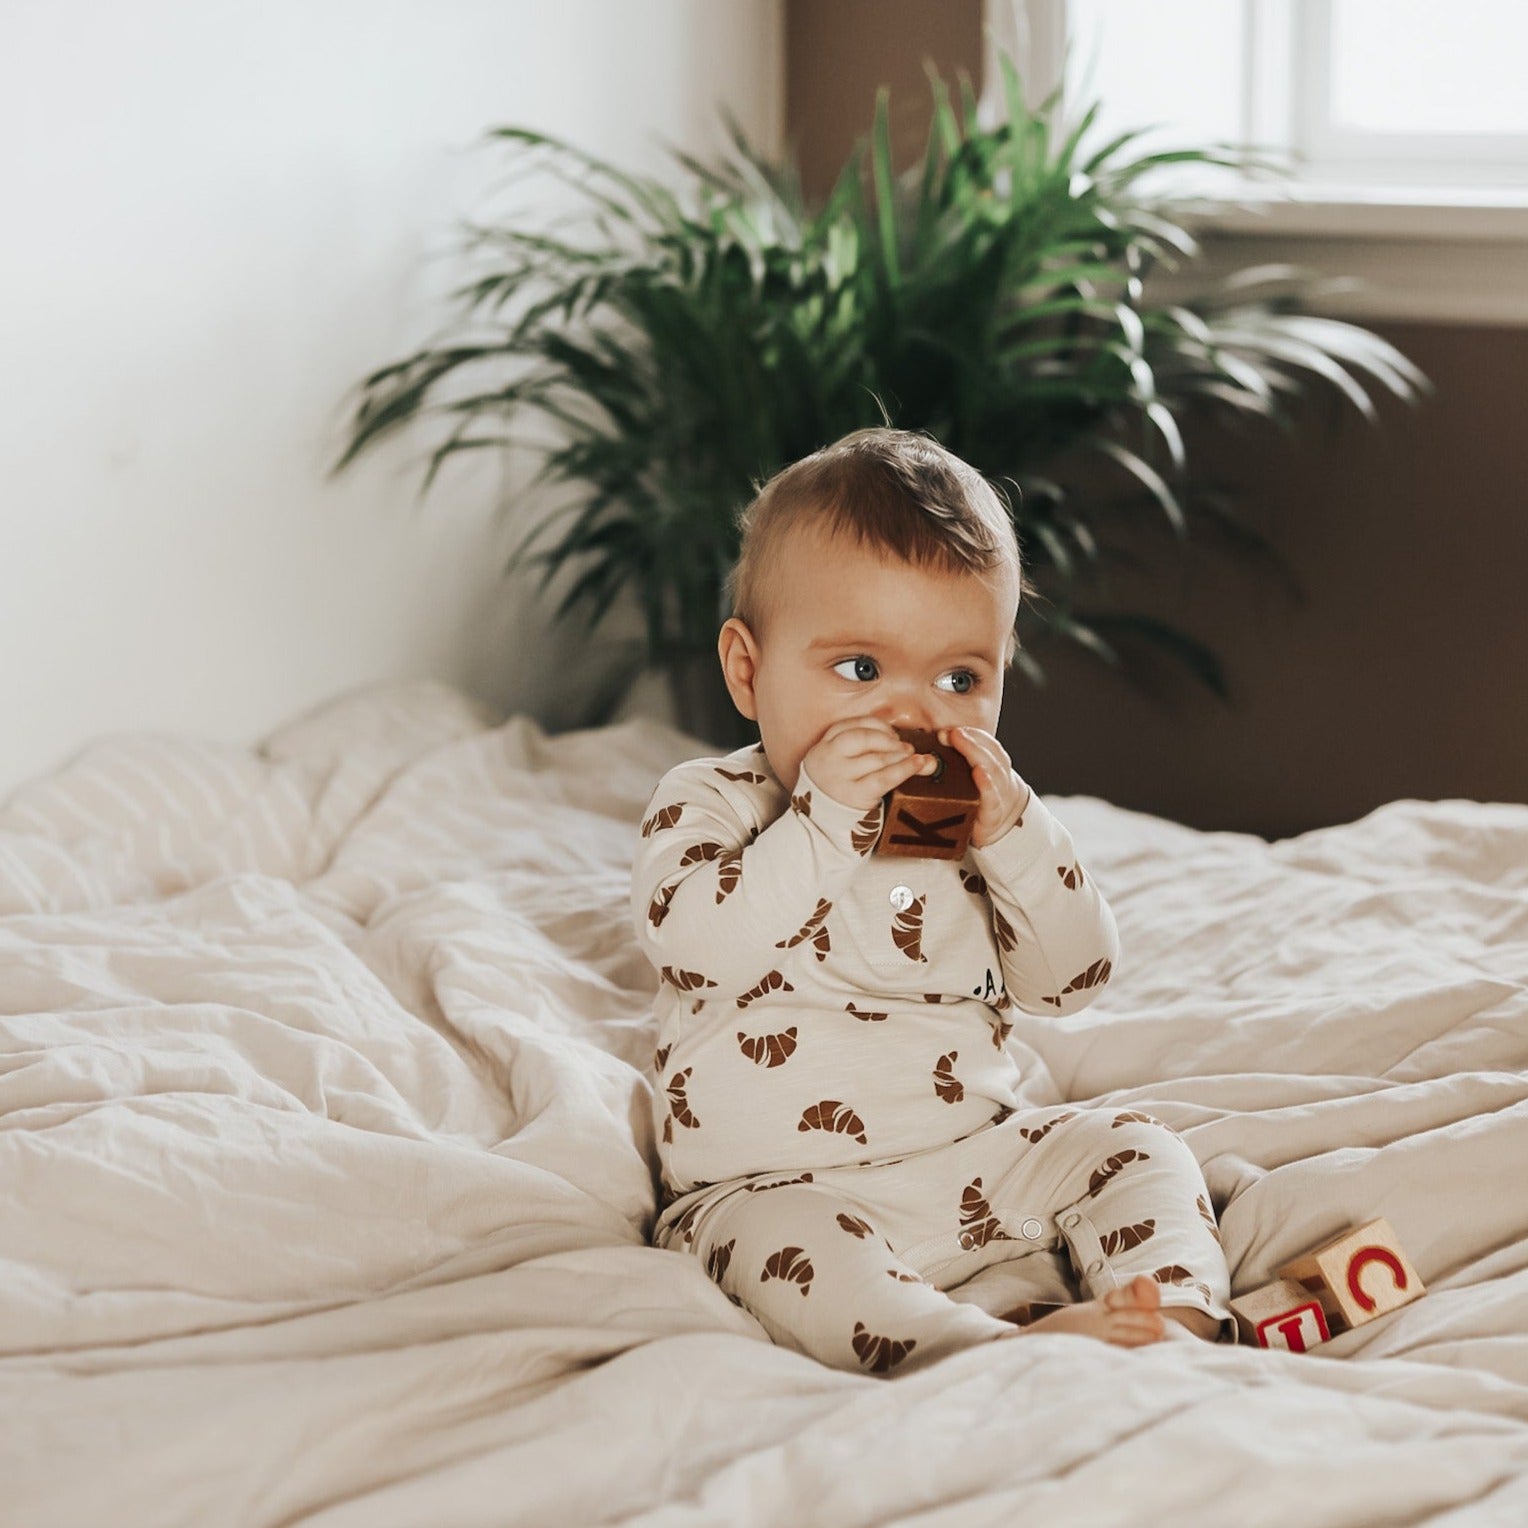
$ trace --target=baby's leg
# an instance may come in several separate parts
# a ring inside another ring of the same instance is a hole
[[[756,1316],[774,1341],[840,1369],[881,1374],[911,1370],[945,1355],[1013,1333],[1011,1325],[970,1305],[956,1304],[896,1258],[883,1236],[829,1191],[797,1183],[731,1195],[697,1225],[693,1250],[722,1290]]]
[[[1056,1222],[1085,1288],[1096,1295],[1126,1286],[1143,1273],[1160,1286],[1163,1312],[1178,1328],[1212,1340],[1234,1326],[1229,1313],[1229,1274],[1201,1170],[1190,1148],[1173,1129],[1136,1111],[1089,1109],[1061,1122],[1031,1149],[1021,1167],[1051,1181]]]
[[[880,1374],[907,1371],[977,1344],[1043,1329],[1081,1332],[1130,1347],[1162,1337],[1156,1288],[1116,1291],[1107,1301],[1091,1301],[1024,1329],[946,1296],[901,1261],[878,1231],[828,1191],[798,1183],[733,1194],[697,1226],[693,1250],[722,1289],[756,1317],[774,1341],[839,1369]]]

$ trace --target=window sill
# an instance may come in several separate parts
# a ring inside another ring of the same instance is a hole
[[[1365,323],[1378,320],[1496,326],[1528,326],[1528,189],[1515,186],[1448,188],[1306,183],[1298,188],[1250,186],[1231,196],[1196,196],[1177,203],[1177,217],[1201,245],[1202,256],[1184,271],[1154,275],[1149,287],[1153,299],[1187,302],[1226,275],[1253,265],[1290,264],[1324,276],[1347,278],[1342,287],[1312,299],[1312,310]]]
[[[1310,182],[1276,191],[1252,184],[1232,196],[1195,199],[1191,224],[1217,233],[1312,237],[1423,240],[1430,242],[1465,241],[1528,241],[1528,188],[1513,186],[1425,187]]]

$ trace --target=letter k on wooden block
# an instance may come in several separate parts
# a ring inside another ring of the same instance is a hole
[[[898,734],[920,752],[934,755],[940,767],[932,774],[913,775],[886,796],[882,830],[874,852],[881,855],[959,859],[964,857],[981,797],[969,765],[957,749],[940,745],[935,732],[897,727]]]
[[[1279,1278],[1296,1281],[1317,1297],[1334,1329],[1358,1326],[1401,1307],[1425,1294],[1425,1287],[1402,1250],[1393,1230],[1383,1218],[1342,1234],[1278,1270]]]

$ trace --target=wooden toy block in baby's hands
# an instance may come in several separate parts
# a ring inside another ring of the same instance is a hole
[[[1358,1326],[1410,1303],[1425,1293],[1424,1285],[1402,1249],[1389,1223],[1381,1217],[1336,1237],[1278,1270],[1278,1277],[1298,1283],[1318,1298],[1333,1331]]]
[[[1378,1219],[1341,1234],[1278,1270],[1278,1281],[1232,1299],[1230,1304],[1244,1338],[1263,1347],[1305,1352],[1336,1334],[1374,1319],[1420,1297],[1426,1290],[1385,1219]]]
[[[882,829],[874,852],[883,855],[960,859],[965,855],[980,802],[980,793],[967,760],[957,749],[939,744],[935,732],[897,727],[897,734],[920,752],[934,755],[938,765],[934,773],[914,774],[886,795]]]

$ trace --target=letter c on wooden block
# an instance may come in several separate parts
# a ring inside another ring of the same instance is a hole
[[[1405,1290],[1409,1287],[1405,1269],[1398,1257],[1389,1249],[1381,1246],[1369,1245],[1361,1248],[1353,1254],[1349,1261],[1346,1274],[1348,1290],[1363,1310],[1373,1312],[1376,1308],[1376,1300],[1362,1288],[1361,1275],[1365,1267],[1374,1262],[1382,1263],[1390,1271],[1392,1283],[1397,1290]]]

